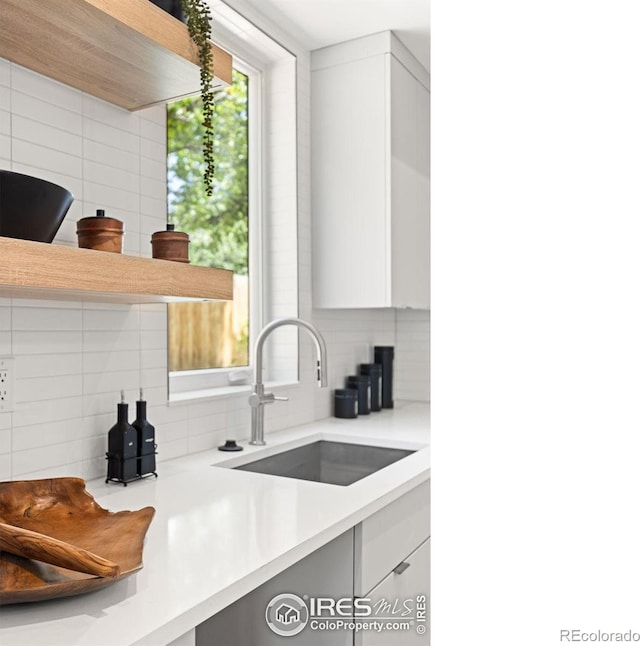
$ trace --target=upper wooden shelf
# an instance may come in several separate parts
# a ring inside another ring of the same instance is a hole
[[[196,266],[183,263],[104,252],[0,237],[0,297],[129,303],[142,303],[211,300],[233,300],[232,271]]]
[[[147,0],[1,0],[0,5],[0,56],[73,87],[129,110],[135,110],[198,92],[200,86],[199,66],[197,48],[190,38],[187,26]],[[232,55],[213,45],[214,86],[227,87],[232,81]]]

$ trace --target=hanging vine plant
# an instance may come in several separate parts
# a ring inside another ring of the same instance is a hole
[[[191,38],[198,48],[200,64],[200,80],[203,109],[203,156],[205,164],[204,181],[207,195],[212,196],[212,183],[215,172],[215,162],[213,156],[213,142],[214,136],[213,129],[214,95],[212,86],[213,78],[212,68],[213,56],[211,42],[211,15],[209,7],[205,0],[180,0],[187,20],[187,24]]]

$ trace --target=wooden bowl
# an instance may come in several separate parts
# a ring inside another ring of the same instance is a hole
[[[75,595],[106,587],[128,576],[141,568],[144,538],[155,512],[153,506],[134,511],[111,512],[100,507],[85,488],[85,480],[68,477],[50,479],[0,482],[0,521],[20,528],[38,532],[83,549],[120,565],[120,573],[114,577],[101,577],[74,571],[16,555],[6,551],[0,552],[0,605],[22,603]]]

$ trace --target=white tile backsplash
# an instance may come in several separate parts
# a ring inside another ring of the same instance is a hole
[[[139,388],[143,386],[150,421],[155,424],[160,476],[164,460],[215,447],[228,438],[245,439],[249,437],[250,413],[246,394],[189,403],[167,405],[167,326],[165,305],[123,305],[12,299],[0,299],[0,354],[16,356],[16,403],[14,412],[0,414],[0,478],[78,476],[87,479],[104,477],[107,432],[114,422],[120,390],[124,388],[132,420]],[[268,130],[274,159],[267,217],[272,228],[266,272],[276,284],[269,317],[295,314],[296,293],[300,317],[312,320],[326,337],[329,354],[329,389],[319,389],[315,377],[315,346],[303,332],[299,338],[300,383],[281,390],[291,399],[267,408],[264,430],[268,433],[331,415],[332,390],[343,385],[345,376],[354,373],[359,362],[371,361],[373,344],[396,345],[396,397],[429,399],[429,314],[388,310],[311,310],[311,227],[309,145],[310,138],[308,53],[300,49],[295,67],[298,83],[293,83],[291,62],[280,63],[272,79],[273,92],[268,107],[274,116]],[[125,223],[125,253],[151,256],[150,235],[166,226],[166,125],[163,105],[131,113],[0,59],[0,165],[47,179],[69,188],[76,198],[56,239],[57,244],[76,245],[75,221],[102,208]],[[286,366],[297,344],[297,332],[282,329],[281,371],[274,356],[275,376],[289,377]],[[278,129],[278,123],[291,124],[297,121],[298,139]],[[292,91],[298,98],[298,109],[291,105]],[[298,234],[297,247],[292,236],[292,223]],[[291,177],[297,172],[297,188]],[[290,269],[297,264],[297,277]],[[298,145],[298,160],[292,155]]]

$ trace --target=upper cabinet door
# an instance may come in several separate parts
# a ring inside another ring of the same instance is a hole
[[[313,306],[319,308],[365,308],[398,307],[429,308],[429,141],[428,90],[424,82],[428,75],[389,31],[312,52],[311,170],[312,184]]]

